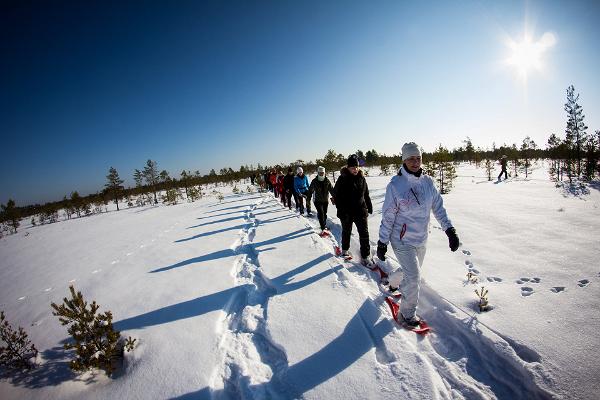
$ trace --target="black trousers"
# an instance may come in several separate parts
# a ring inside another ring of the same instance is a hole
[[[507,178],[507,170],[504,168],[503,168],[500,173],[498,177],[498,180],[500,180],[502,175],[503,173],[505,177],[505,181]]]
[[[288,189],[286,189],[284,195],[284,206],[287,206],[291,211],[291,206],[292,190]]]
[[[295,192],[294,193],[294,198],[296,205],[296,209],[299,209],[300,213],[304,214],[305,207],[304,204],[305,196],[303,196]],[[306,209],[307,213],[310,213],[311,211],[310,203],[308,201],[306,204]]]
[[[327,202],[314,202],[315,208],[316,209],[319,222],[321,230],[325,229],[326,225],[327,216],[328,204]]]
[[[359,236],[360,249],[361,257],[365,258],[370,255],[370,249],[367,216],[348,215],[340,218],[342,226],[342,250],[348,250],[350,246],[350,240],[352,229],[352,224],[356,225]]]

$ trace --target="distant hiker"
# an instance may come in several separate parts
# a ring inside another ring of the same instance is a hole
[[[507,179],[507,157],[508,156],[504,155],[500,158],[499,162],[501,166],[501,171],[499,175],[498,176],[498,181],[500,181],[502,175],[504,172],[505,180]]]
[[[317,211],[317,214],[321,230],[324,231],[327,229],[326,225],[328,204],[329,202],[329,194],[333,195],[333,187],[330,181],[325,174],[325,167],[319,166],[317,170],[318,172],[317,179],[313,179],[309,187],[307,195],[307,204],[310,204],[310,201],[314,193],[314,204]]]
[[[342,229],[342,254],[344,257],[349,256],[350,238],[352,230],[353,224],[355,224],[359,235],[360,251],[363,265],[369,265],[373,263],[370,253],[370,246],[367,220],[369,214],[373,213],[372,203],[369,194],[368,186],[362,172],[359,168],[359,161],[357,155],[353,154],[347,159],[347,165],[341,169],[339,177],[334,187],[334,203],[337,208],[337,215],[341,221]]]
[[[286,202],[285,191],[284,193],[283,183],[284,177],[283,172],[279,169],[276,179],[276,189],[281,200],[285,207]]]
[[[304,201],[309,187],[309,183],[308,179],[304,173],[302,167],[298,167],[296,176],[294,178],[294,196],[296,204],[296,208],[299,210],[300,214],[304,214]],[[306,208],[307,214],[310,215],[311,211],[310,203],[306,203]]]
[[[379,239],[377,249],[377,257],[383,261],[387,250],[387,243],[391,244],[397,259],[400,264],[400,268],[389,275],[389,282],[390,290],[394,292],[399,286],[402,297],[400,305],[400,313],[406,324],[412,327],[418,326],[420,321],[416,313],[419,298],[420,280],[420,269],[423,263],[428,235],[428,228],[431,211],[448,237],[450,250],[454,252],[459,248],[459,239],[443,205],[443,201],[431,178],[423,173],[421,166],[422,161],[420,148],[412,141],[403,145],[402,150],[403,165],[387,186],[382,211],[382,219],[379,231]]]
[[[256,175],[257,174],[253,173],[250,175],[251,185],[254,185],[255,183]]]
[[[267,170],[265,170],[263,175],[264,183],[265,186],[264,187],[265,190],[271,191],[272,189],[270,182],[269,175],[269,171]]]
[[[285,200],[284,204],[285,206],[286,204],[291,211],[291,198],[294,192],[294,176],[292,170],[292,168],[288,168],[287,173],[284,177],[283,180],[283,187]]]
[[[270,173],[269,174],[269,179],[271,190],[275,196],[276,198],[278,195],[278,191],[277,193],[276,187],[277,173],[276,175],[275,169],[271,169]]]

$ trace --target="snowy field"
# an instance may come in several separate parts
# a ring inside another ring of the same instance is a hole
[[[196,203],[128,209],[36,227],[22,227],[18,234],[0,239],[0,306],[13,326],[22,325],[40,352],[37,370],[0,379],[0,399],[290,399],[496,399],[597,399],[600,388],[600,362],[597,351],[600,322],[600,193],[597,185],[574,194],[551,183],[542,165],[530,177],[488,182],[483,170],[462,164],[454,190],[444,196],[445,206],[462,242],[458,252],[450,253],[446,237],[432,217],[419,312],[434,330],[427,337],[417,336],[394,323],[374,275],[354,262],[345,262],[334,256],[333,241],[314,234],[319,222],[283,208],[270,194],[227,194],[221,203],[211,194]],[[133,353],[127,353],[123,370],[110,379],[102,373],[72,374],[67,365],[68,355],[62,348],[68,332],[51,313],[50,302],[62,302],[70,284],[101,306],[100,311],[112,310],[116,329],[139,340]],[[385,187],[391,178],[371,169],[368,181],[375,209],[368,222],[375,251]],[[474,290],[484,285],[488,290],[492,311],[479,314]],[[331,205],[328,224],[339,241],[342,229]],[[359,255],[357,235],[352,236],[351,252]],[[470,271],[480,279],[478,284],[469,283],[465,275]],[[389,270],[397,265],[392,258],[381,265]]]

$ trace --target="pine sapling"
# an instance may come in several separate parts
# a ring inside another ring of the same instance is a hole
[[[6,319],[3,311],[0,311],[0,366],[4,368],[17,370],[22,369],[30,369],[36,366],[32,360],[37,356],[38,351],[28,338],[27,334],[22,327],[19,327],[17,332],[13,329]]]
[[[58,316],[62,325],[69,325],[68,330],[75,342],[64,344],[66,350],[75,349],[76,358],[70,362],[70,368],[76,371],[85,371],[92,368],[98,368],[104,370],[109,377],[116,369],[115,365],[123,356],[124,350],[131,351],[136,341],[130,337],[124,341],[120,336],[120,332],[113,329],[111,312],[107,311],[101,314],[96,314],[99,307],[94,300],[90,305],[83,299],[81,292],[76,292],[73,286],[70,285],[71,299],[63,298],[64,303],[59,306],[52,302],[53,315]]]
[[[481,290],[474,290],[475,294],[479,297],[479,301],[478,305],[481,312],[487,311],[491,308],[490,307],[487,295],[488,295],[488,291],[489,290],[485,289],[482,285]]]
[[[467,274],[467,281],[474,284],[477,283],[479,279],[478,276],[473,273],[474,272],[469,271]]]

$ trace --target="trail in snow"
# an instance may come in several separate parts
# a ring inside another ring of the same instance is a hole
[[[268,284],[268,280],[261,274],[258,254],[253,244],[256,230],[260,222],[253,211],[270,198],[266,197],[244,210],[245,224],[240,233],[240,238],[230,247],[237,254],[232,271],[235,284],[239,289],[229,303],[219,323],[221,332],[220,348],[222,353],[222,362],[215,371],[211,380],[211,392],[213,398],[222,399],[236,398],[241,399],[286,398],[298,397],[280,376],[288,367],[287,355],[271,339],[266,328],[266,323],[269,298],[276,294],[276,290]]]

